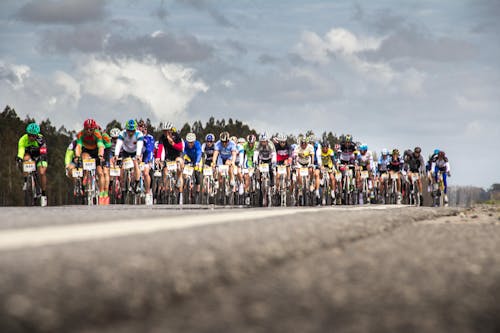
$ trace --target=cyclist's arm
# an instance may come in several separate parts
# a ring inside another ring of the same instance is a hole
[[[27,142],[28,138],[26,134],[19,139],[18,144],[18,150],[17,157],[21,159],[23,159],[25,154],[25,150],[27,146]]]
[[[120,136],[117,141],[116,143],[115,152],[115,157],[118,157],[121,151],[123,144],[123,139],[120,134]]]
[[[144,144],[144,138],[142,137],[137,138],[138,142],[137,140],[136,154],[136,157],[138,157],[142,155],[142,151]]]
[[[196,156],[195,165],[199,165],[201,164],[202,154],[201,144],[197,141],[195,143]]]
[[[65,155],[65,166],[67,167],[72,161],[74,157],[74,150],[72,149],[67,149]]]

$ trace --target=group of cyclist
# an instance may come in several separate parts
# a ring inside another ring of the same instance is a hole
[[[444,182],[444,199],[447,203],[447,178],[450,174],[450,165],[444,151],[436,149],[427,162],[423,158],[421,148],[408,149],[401,154],[397,147],[391,151],[383,148],[377,161],[366,144],[355,143],[351,135],[341,135],[339,143],[332,146],[327,140],[320,141],[312,135],[299,135],[297,142],[292,143],[287,135],[281,134],[271,137],[264,133],[257,136],[252,134],[245,138],[232,136],[226,131],[218,134],[207,134],[202,143],[192,131],[183,138],[171,122],[160,123],[162,134],[157,140],[150,134],[144,121],[128,120],[123,129],[113,128],[107,133],[92,119],[87,119],[67,149],[65,159],[66,175],[73,180],[72,171],[81,165],[81,160],[94,159],[96,164],[96,175],[99,192],[98,204],[109,205],[110,168],[119,165],[119,161],[130,157],[133,161],[133,188],[137,190],[142,176],[147,202],[152,203],[150,170],[160,171],[164,176],[170,170],[164,166],[167,162],[175,163],[176,173],[176,187],[179,203],[183,202],[184,177],[183,170],[187,164],[193,168],[193,186],[197,196],[202,190],[202,176],[204,167],[216,169],[223,165],[227,166],[229,181],[232,189],[245,199],[245,203],[249,204],[250,186],[252,174],[249,170],[258,169],[258,165],[268,165],[270,191],[274,192],[282,177],[290,194],[297,187],[302,188],[304,179],[309,178],[309,190],[319,203],[321,185],[326,174],[332,204],[340,202],[337,197],[344,178],[336,176],[352,170],[353,183],[360,191],[365,178],[365,201],[377,202],[376,194],[385,191],[387,184],[379,180],[389,174],[396,185],[397,203],[401,203],[404,181],[417,174],[418,193],[422,195],[422,177],[428,177],[431,184],[437,182],[439,174]],[[35,160],[41,180],[41,195],[46,196],[47,145],[38,125],[30,122],[26,129],[26,134],[20,138],[17,161]],[[299,177],[296,173],[298,169],[306,171]]]

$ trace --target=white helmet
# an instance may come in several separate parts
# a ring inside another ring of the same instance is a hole
[[[287,136],[284,134],[278,134],[276,139],[278,140],[276,141],[282,142],[286,142],[287,140]]]
[[[171,130],[173,129],[173,125],[172,123],[167,121],[167,122],[162,123],[161,125],[161,129],[164,130]]]
[[[239,137],[237,142],[240,144],[246,143],[246,142],[245,138],[241,137]]]
[[[261,133],[259,137],[259,141],[262,142],[268,141],[268,138],[266,133],[264,132],[262,133]]]
[[[193,142],[195,142],[196,138],[196,135],[193,133],[188,133],[186,136],[186,141],[190,143]]]
[[[112,138],[116,138],[120,136],[121,131],[120,129],[115,127],[110,130],[110,135]]]

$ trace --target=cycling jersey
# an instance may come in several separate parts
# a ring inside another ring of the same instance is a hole
[[[388,166],[390,163],[390,158],[387,154],[386,157],[381,156],[378,161],[378,170],[380,173],[384,173],[388,171]]]
[[[88,135],[85,130],[80,131],[77,135],[77,144],[89,151],[95,150],[98,148],[104,147],[103,139],[102,137],[102,133],[98,130],[97,129],[92,132],[92,134]]]
[[[334,161],[334,151],[330,148],[325,152],[321,151],[321,166],[325,167],[329,169],[333,169],[335,164]]]
[[[17,157],[23,159],[25,154],[29,154],[33,159],[37,159],[46,160],[47,148],[45,139],[42,134],[38,134],[34,140],[30,140],[28,134],[24,134],[18,141],[18,152]]]
[[[188,156],[190,160],[189,164],[196,165],[200,164],[202,155],[202,148],[200,142],[196,139],[192,148],[190,148],[188,143],[186,140],[185,143],[184,154]]]
[[[210,146],[207,145],[207,143],[204,143],[201,148],[204,155],[204,164],[207,165],[211,165],[213,161],[213,156],[215,149],[215,145],[213,144]]]
[[[222,142],[220,140],[215,143],[215,151],[219,151],[219,155],[217,163],[220,164],[225,161],[232,158],[232,153],[237,151],[236,146],[236,144],[232,141],[228,141],[225,147]]]
[[[149,134],[145,134],[147,135],[143,135],[143,142],[142,155],[143,161],[144,163],[148,163],[152,161],[154,156],[155,142],[154,137]]]
[[[164,153],[164,159],[168,161],[175,161],[177,157],[181,157],[184,149],[184,142],[181,137],[177,132],[172,132],[172,136],[173,144],[170,144],[168,139],[166,135],[164,134],[160,137],[159,142],[163,146],[159,146],[158,153],[162,157]]]
[[[450,165],[447,158],[445,156],[444,158],[440,158],[436,159],[437,160],[432,163],[431,170],[432,170],[437,174],[438,171],[440,171],[444,173],[448,173],[450,170]]]
[[[341,162],[346,163],[351,163],[354,161],[355,157],[354,153],[357,149],[355,144],[352,142],[342,142],[340,145],[340,151],[341,149],[340,158]]]
[[[365,155],[360,153],[357,157],[358,163],[363,169],[363,170],[367,170],[368,166],[370,166],[370,169],[373,170],[374,166],[372,153],[370,151],[366,151]]]
[[[241,144],[237,143],[236,146],[237,152],[237,156],[235,164],[237,166],[242,166],[244,161],[244,146]]]
[[[397,172],[401,171],[403,166],[403,162],[401,158],[399,158],[399,157],[395,159],[391,157],[388,167],[388,170]]]
[[[137,130],[130,136],[125,129],[119,135],[115,149],[115,156],[119,156],[122,149],[126,153],[130,155],[135,153],[136,157],[142,154],[143,141],[144,139],[142,132]]]
[[[105,149],[108,149],[112,147],[112,142],[111,138],[108,134],[104,132],[102,135],[103,142]]]
[[[280,165],[285,163],[291,156],[293,152],[291,148],[287,143],[283,146],[282,147],[279,143],[274,147],[276,148],[277,162]]]
[[[68,164],[72,163],[74,156],[74,150],[76,147],[76,139],[74,140],[72,140],[68,146],[65,155],[65,166],[70,165]]]
[[[266,145],[264,145],[259,142],[256,147],[255,150],[253,158],[255,164],[256,163],[276,163],[276,151],[273,143],[268,141]]]
[[[425,167],[424,168],[425,163],[423,158],[421,154],[417,157],[414,153],[410,155],[407,158],[405,165],[405,169],[413,173],[422,172],[423,172]]]
[[[246,167],[249,168],[253,167],[253,157],[255,152],[256,146],[255,142],[251,148],[249,143],[245,143],[244,146],[245,164]]]
[[[304,149],[299,145],[295,148],[294,155],[296,156],[297,160],[298,163],[304,166],[311,166],[313,161],[314,153],[314,149],[312,145],[308,144],[307,145]]]

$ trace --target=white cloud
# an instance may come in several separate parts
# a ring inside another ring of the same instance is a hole
[[[82,89],[85,93],[110,101],[118,102],[129,97],[134,97],[149,107],[155,116],[159,119],[178,117],[183,117],[189,101],[198,93],[207,91],[208,87],[204,82],[194,79],[194,70],[179,65],[169,64],[158,64],[152,60],[148,60],[141,62],[130,59],[117,60],[113,61],[91,58],[85,65],[81,67]]]
[[[25,81],[29,78],[31,70],[29,66],[23,65],[19,65],[6,63],[0,60],[0,80],[5,81],[15,90],[21,89],[24,85]]]

